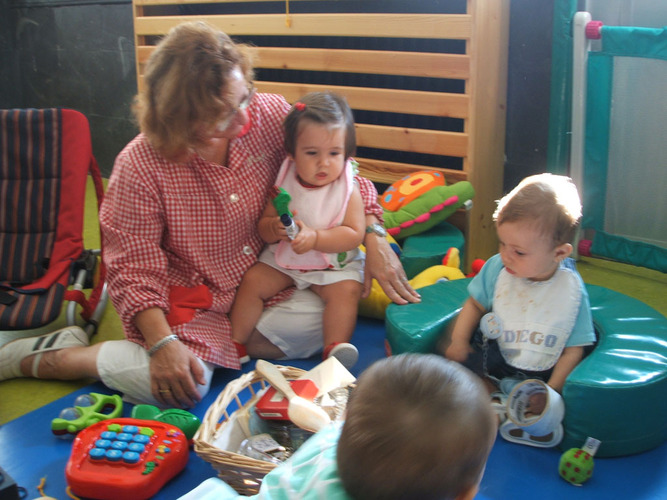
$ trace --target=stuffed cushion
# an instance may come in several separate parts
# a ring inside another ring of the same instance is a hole
[[[441,264],[444,256],[450,248],[456,248],[462,256],[463,253],[465,240],[462,232],[457,228],[447,222],[441,222],[424,233],[413,235],[404,240],[400,256],[401,263],[409,279],[411,279],[418,274],[428,268]]]
[[[474,189],[468,181],[461,181],[448,186],[444,184],[444,179],[441,173],[433,171],[422,171],[407,176],[392,184],[385,192],[380,199],[380,203],[385,210],[384,214],[385,226],[390,234],[396,238],[402,239],[412,235],[421,233],[433,227],[447,218],[474,197]]]
[[[667,318],[641,301],[603,287],[587,285],[594,323],[599,339],[597,346],[575,369],[568,378],[562,390],[567,413],[563,422],[564,436],[560,446],[563,450],[583,446],[587,436],[601,441],[597,457],[612,457],[638,453],[659,446],[667,439]],[[454,320],[467,296],[468,279],[433,284],[421,289],[422,303],[401,306],[390,304],[385,312],[387,343],[393,354],[404,352],[434,352],[447,326]]]

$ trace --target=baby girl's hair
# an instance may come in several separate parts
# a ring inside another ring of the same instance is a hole
[[[284,142],[285,150],[291,155],[295,155],[296,142],[301,125],[305,121],[327,125],[333,128],[345,128],[345,154],[346,158],[352,157],[356,151],[356,136],[352,112],[344,97],[331,92],[313,92],[302,97],[291,109],[284,122],[285,136]]]
[[[503,197],[499,202],[493,217],[498,225],[508,222],[513,222],[526,220],[534,222],[543,234],[552,238],[554,246],[566,243],[572,243],[581,217],[582,209],[578,192],[575,185],[569,177],[545,173],[531,176],[524,179],[508,194]]]

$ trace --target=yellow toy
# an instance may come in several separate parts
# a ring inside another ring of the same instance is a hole
[[[450,248],[443,259],[443,264],[430,267],[418,274],[412,279],[408,281],[414,289],[422,288],[443,280],[452,280],[461,279],[466,277],[460,268],[460,256],[457,248]],[[359,315],[379,319],[384,319],[386,308],[391,302],[376,280],[374,278],[369,296],[359,302]],[[387,236],[391,242],[391,236]]]

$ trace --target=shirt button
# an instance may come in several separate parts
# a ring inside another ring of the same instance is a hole
[[[246,255],[252,255],[253,253],[253,251],[251,247],[249,246],[244,246],[243,249],[243,253]]]
[[[231,194],[230,197],[229,196],[230,202],[235,203],[239,201],[239,195],[235,193]]]

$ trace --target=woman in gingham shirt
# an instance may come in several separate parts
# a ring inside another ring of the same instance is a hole
[[[11,349],[0,349],[0,360],[7,358],[12,366],[11,376],[70,379],[86,377],[100,378],[105,385],[125,393],[128,399],[171,407],[191,407],[207,392],[214,367],[240,368],[239,355],[231,340],[228,314],[243,274],[255,262],[264,245],[255,228],[284,156],[282,123],[290,107],[282,96],[253,92],[251,65],[243,50],[220,31],[202,23],[188,23],[175,27],[158,45],[145,68],[144,87],[135,110],[142,133],[129,143],[116,159],[100,216],[110,297],[121,318],[127,340],[105,342],[88,347],[88,338],[74,327],[49,334],[48,349],[15,341]],[[315,335],[321,344],[322,304],[310,291],[287,291],[272,300],[247,347],[249,355],[268,358],[310,356],[315,352],[306,338]],[[374,276],[395,303],[418,302],[419,296],[407,283],[404,271],[385,239],[369,233],[367,239],[366,291]],[[380,221],[382,211],[376,201],[377,193],[370,181],[358,177],[369,224]],[[269,331],[281,340],[277,345],[266,338]]]

